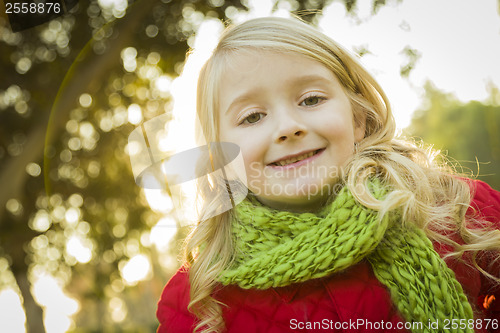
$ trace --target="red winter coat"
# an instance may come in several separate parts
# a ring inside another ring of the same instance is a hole
[[[392,302],[388,290],[375,277],[370,265],[366,262],[362,262],[342,272],[323,278],[295,284],[286,287],[272,288],[266,290],[242,289],[235,285],[221,286],[213,296],[228,306],[222,310],[228,332],[242,333],[281,332],[409,332],[404,327],[405,322]],[[476,319],[474,326],[477,332],[500,332],[500,288],[483,277],[474,267],[455,260],[448,260],[447,264],[455,273],[471,303],[477,304],[477,318],[486,318],[491,320]],[[158,305],[157,316],[160,323],[158,333],[177,332],[192,332],[196,318],[186,309],[189,302],[189,285],[188,272],[182,268],[170,280],[164,290]],[[474,196],[468,214],[478,214],[482,218],[494,223],[496,228],[500,230],[500,193],[492,189],[485,183],[475,180],[471,185]],[[443,256],[451,247],[435,243],[435,250]],[[486,254],[478,259],[479,266],[486,269],[490,260]],[[489,273],[500,277],[500,262]],[[454,322],[459,325],[464,323]]]

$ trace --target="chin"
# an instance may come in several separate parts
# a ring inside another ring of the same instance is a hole
[[[325,205],[328,200],[328,196],[324,197],[318,197],[310,198],[312,197],[300,198],[290,198],[287,205],[287,210],[299,212],[313,212],[321,209]]]
[[[261,202],[267,205],[272,208],[300,212],[310,212],[318,210],[322,208],[327,202],[330,196],[329,193],[323,195],[319,195],[315,193],[307,193],[304,195],[290,195],[284,196],[276,200],[276,198],[261,198]]]

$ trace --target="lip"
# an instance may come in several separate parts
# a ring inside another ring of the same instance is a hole
[[[296,154],[287,155],[269,163],[267,166],[278,169],[287,169],[301,166],[315,159],[321,155],[324,152],[325,148],[322,148],[318,149],[312,149],[303,151]],[[272,165],[272,163],[275,163],[279,161],[299,156],[305,154],[309,153],[312,152],[317,152],[317,153],[310,157],[305,159],[288,165],[282,166],[276,165]]]

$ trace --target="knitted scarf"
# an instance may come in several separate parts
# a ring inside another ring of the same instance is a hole
[[[260,204],[257,200],[247,198],[236,207],[232,227],[237,252],[234,263],[220,275],[219,280],[222,284],[236,284],[243,288],[265,289],[284,286],[326,276],[343,270],[365,259],[369,261],[378,280],[389,289],[393,301],[407,322],[421,322],[425,328],[417,332],[432,332],[426,323],[438,321],[441,332],[446,319],[473,319],[472,308],[453,272],[440,257],[423,231],[415,227],[402,227],[396,214],[388,214],[380,220],[376,211],[367,208],[358,203],[345,186],[332,203],[318,213],[296,213],[274,210]],[[382,198],[386,191],[378,182],[371,182],[369,187],[376,198]],[[464,332],[475,332],[468,327]]]

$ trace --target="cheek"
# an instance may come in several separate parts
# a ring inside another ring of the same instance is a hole
[[[325,125],[323,128],[323,133],[327,133],[327,137],[331,145],[337,145],[339,149],[343,147],[350,148],[354,145],[354,130],[352,122],[348,119],[344,118],[335,118],[328,122],[325,121]]]
[[[241,147],[240,146],[245,164],[246,171],[248,176],[255,177],[256,173],[263,167],[262,162],[262,158],[261,154],[259,154],[258,150],[248,144]]]
[[[247,179],[247,185],[250,191],[259,194],[265,180],[264,174],[265,176],[264,166],[260,157],[254,150],[250,149],[244,149],[249,147],[243,147],[242,150],[243,160],[244,158],[245,171]]]
[[[250,139],[247,133],[240,131],[242,130],[235,129],[230,126],[225,126],[228,124],[222,124],[221,128],[220,136],[220,140],[236,144],[240,149],[242,155],[247,176],[250,176],[250,174],[255,174],[258,165],[263,162],[264,156],[262,147],[264,147],[262,140],[259,141],[260,136],[255,136],[255,139]]]
[[[229,128],[224,118],[220,120],[219,123],[218,130],[219,128],[218,137],[221,142],[222,141],[236,143],[231,137],[232,136],[229,130]]]
[[[263,155],[260,148],[261,146],[258,142],[254,141],[248,139],[248,137],[243,137],[239,135],[235,135],[230,131],[225,135],[221,136],[221,140],[229,142],[236,144],[239,148],[242,156],[247,176],[250,176],[250,174],[254,174],[258,166],[262,163],[263,159]]]

